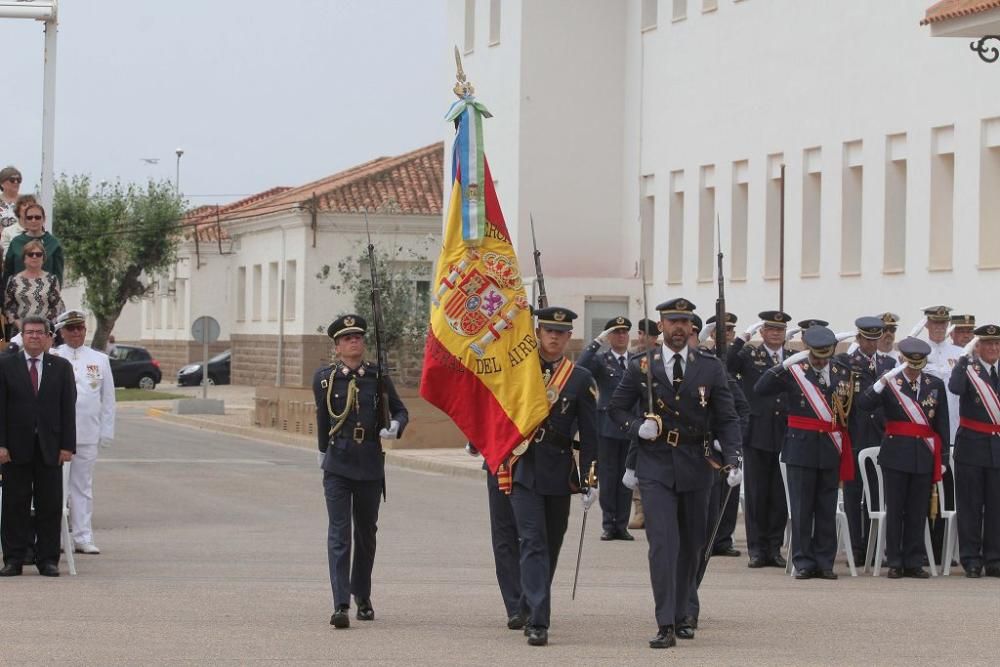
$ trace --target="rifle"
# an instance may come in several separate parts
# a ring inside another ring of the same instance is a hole
[[[718,273],[718,295],[716,303],[716,316],[715,347],[717,357],[725,362],[727,345],[726,326],[726,308],[724,290],[723,257],[723,252],[721,238],[721,225],[717,214],[718,253],[717,257]]]
[[[533,246],[533,253],[536,275],[536,282],[538,286],[538,308],[543,309],[548,307],[548,301],[545,288],[544,277],[541,265],[541,254],[537,246],[533,221],[533,216],[529,212],[529,217]]]
[[[388,360],[383,338],[384,324],[380,299],[380,290],[375,252],[371,237],[366,209],[364,209],[365,226],[368,239],[367,251],[371,275],[371,291],[372,321],[374,333],[376,355],[377,405],[378,429],[389,428],[391,423],[391,416],[386,385],[388,370]]]

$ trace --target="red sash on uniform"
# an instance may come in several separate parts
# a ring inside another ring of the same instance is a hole
[[[885,435],[928,439],[933,441],[932,452],[934,464],[932,482],[941,481],[942,451],[942,443],[939,434],[928,425],[911,422],[895,421],[887,421],[885,427]]]
[[[842,445],[839,449],[840,458],[839,479],[843,481],[850,481],[854,479],[855,473],[851,441],[848,430],[834,422],[799,416],[789,415],[787,419],[787,427],[817,432],[839,435]]]
[[[1000,435],[1000,424],[995,424],[982,422],[965,417],[960,417],[959,424],[962,427],[981,433],[993,435]]]

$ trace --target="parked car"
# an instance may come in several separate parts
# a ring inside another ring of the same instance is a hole
[[[146,349],[138,346],[118,344],[110,355],[110,363],[115,387],[135,387],[147,390],[152,390],[161,382],[162,376],[159,362],[151,356]]]
[[[213,385],[230,384],[231,350],[227,350],[209,359],[208,364],[208,384]],[[204,364],[199,362],[184,366],[178,371],[176,383],[180,386],[199,386],[202,381],[202,369]]]

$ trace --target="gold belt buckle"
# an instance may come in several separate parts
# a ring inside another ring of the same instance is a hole
[[[537,431],[534,440],[535,443],[541,443],[545,437],[546,431],[544,427],[540,427]]]
[[[666,435],[666,440],[668,444],[672,447],[677,447],[679,443],[679,431],[675,429],[674,430],[668,431]]]
[[[353,431],[353,438],[355,442],[359,444],[363,442],[365,434],[365,429],[360,426],[356,426]]]

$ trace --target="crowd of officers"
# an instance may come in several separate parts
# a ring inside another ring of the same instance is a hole
[[[709,555],[740,556],[731,542],[743,483],[749,568],[787,567],[781,549],[790,519],[790,553],[796,579],[835,579],[838,504],[847,516],[854,563],[866,563],[874,550],[861,478],[876,471],[859,467],[858,452],[876,446],[886,496],[870,502],[886,509],[885,547],[889,578],[926,578],[923,532],[936,504],[955,494],[960,561],[967,577],[1000,577],[1000,328],[940,306],[929,307],[911,335],[895,344],[899,317],[891,313],[858,318],[852,331],[835,334],[824,320],[808,319],[796,323],[783,311],[766,311],[740,336],[736,335],[737,316],[726,312],[727,354],[716,357],[714,316],[703,326],[692,302],[679,297],[657,305],[659,320],[639,322],[637,347],[629,348],[632,325],[625,316],[613,318],[573,364],[566,354],[576,314],[564,307],[535,310],[540,367],[550,407],[549,417],[487,481],[496,574],[511,629],[523,630],[530,646],[546,645],[551,613],[551,586],[568,522],[571,496],[579,493],[585,513],[599,496],[603,541],[635,539],[627,530],[634,494],[641,496],[657,631],[649,647],[667,648],[696,635],[699,609],[697,592]],[[354,595],[360,620],[374,619],[370,595],[378,505],[384,494],[384,459],[379,438],[398,438],[407,422],[407,411],[389,382],[390,423],[379,431],[375,411],[375,366],[363,361],[365,321],[349,314],[329,326],[339,359],[315,376],[319,447],[330,520],[328,549],[336,628],[349,626],[350,595]],[[934,540],[938,563],[944,551],[943,521],[936,521]],[[838,344],[853,340],[849,351],[835,354]],[[354,562],[350,565],[352,514],[354,522]],[[933,491],[944,481],[945,499]]]

